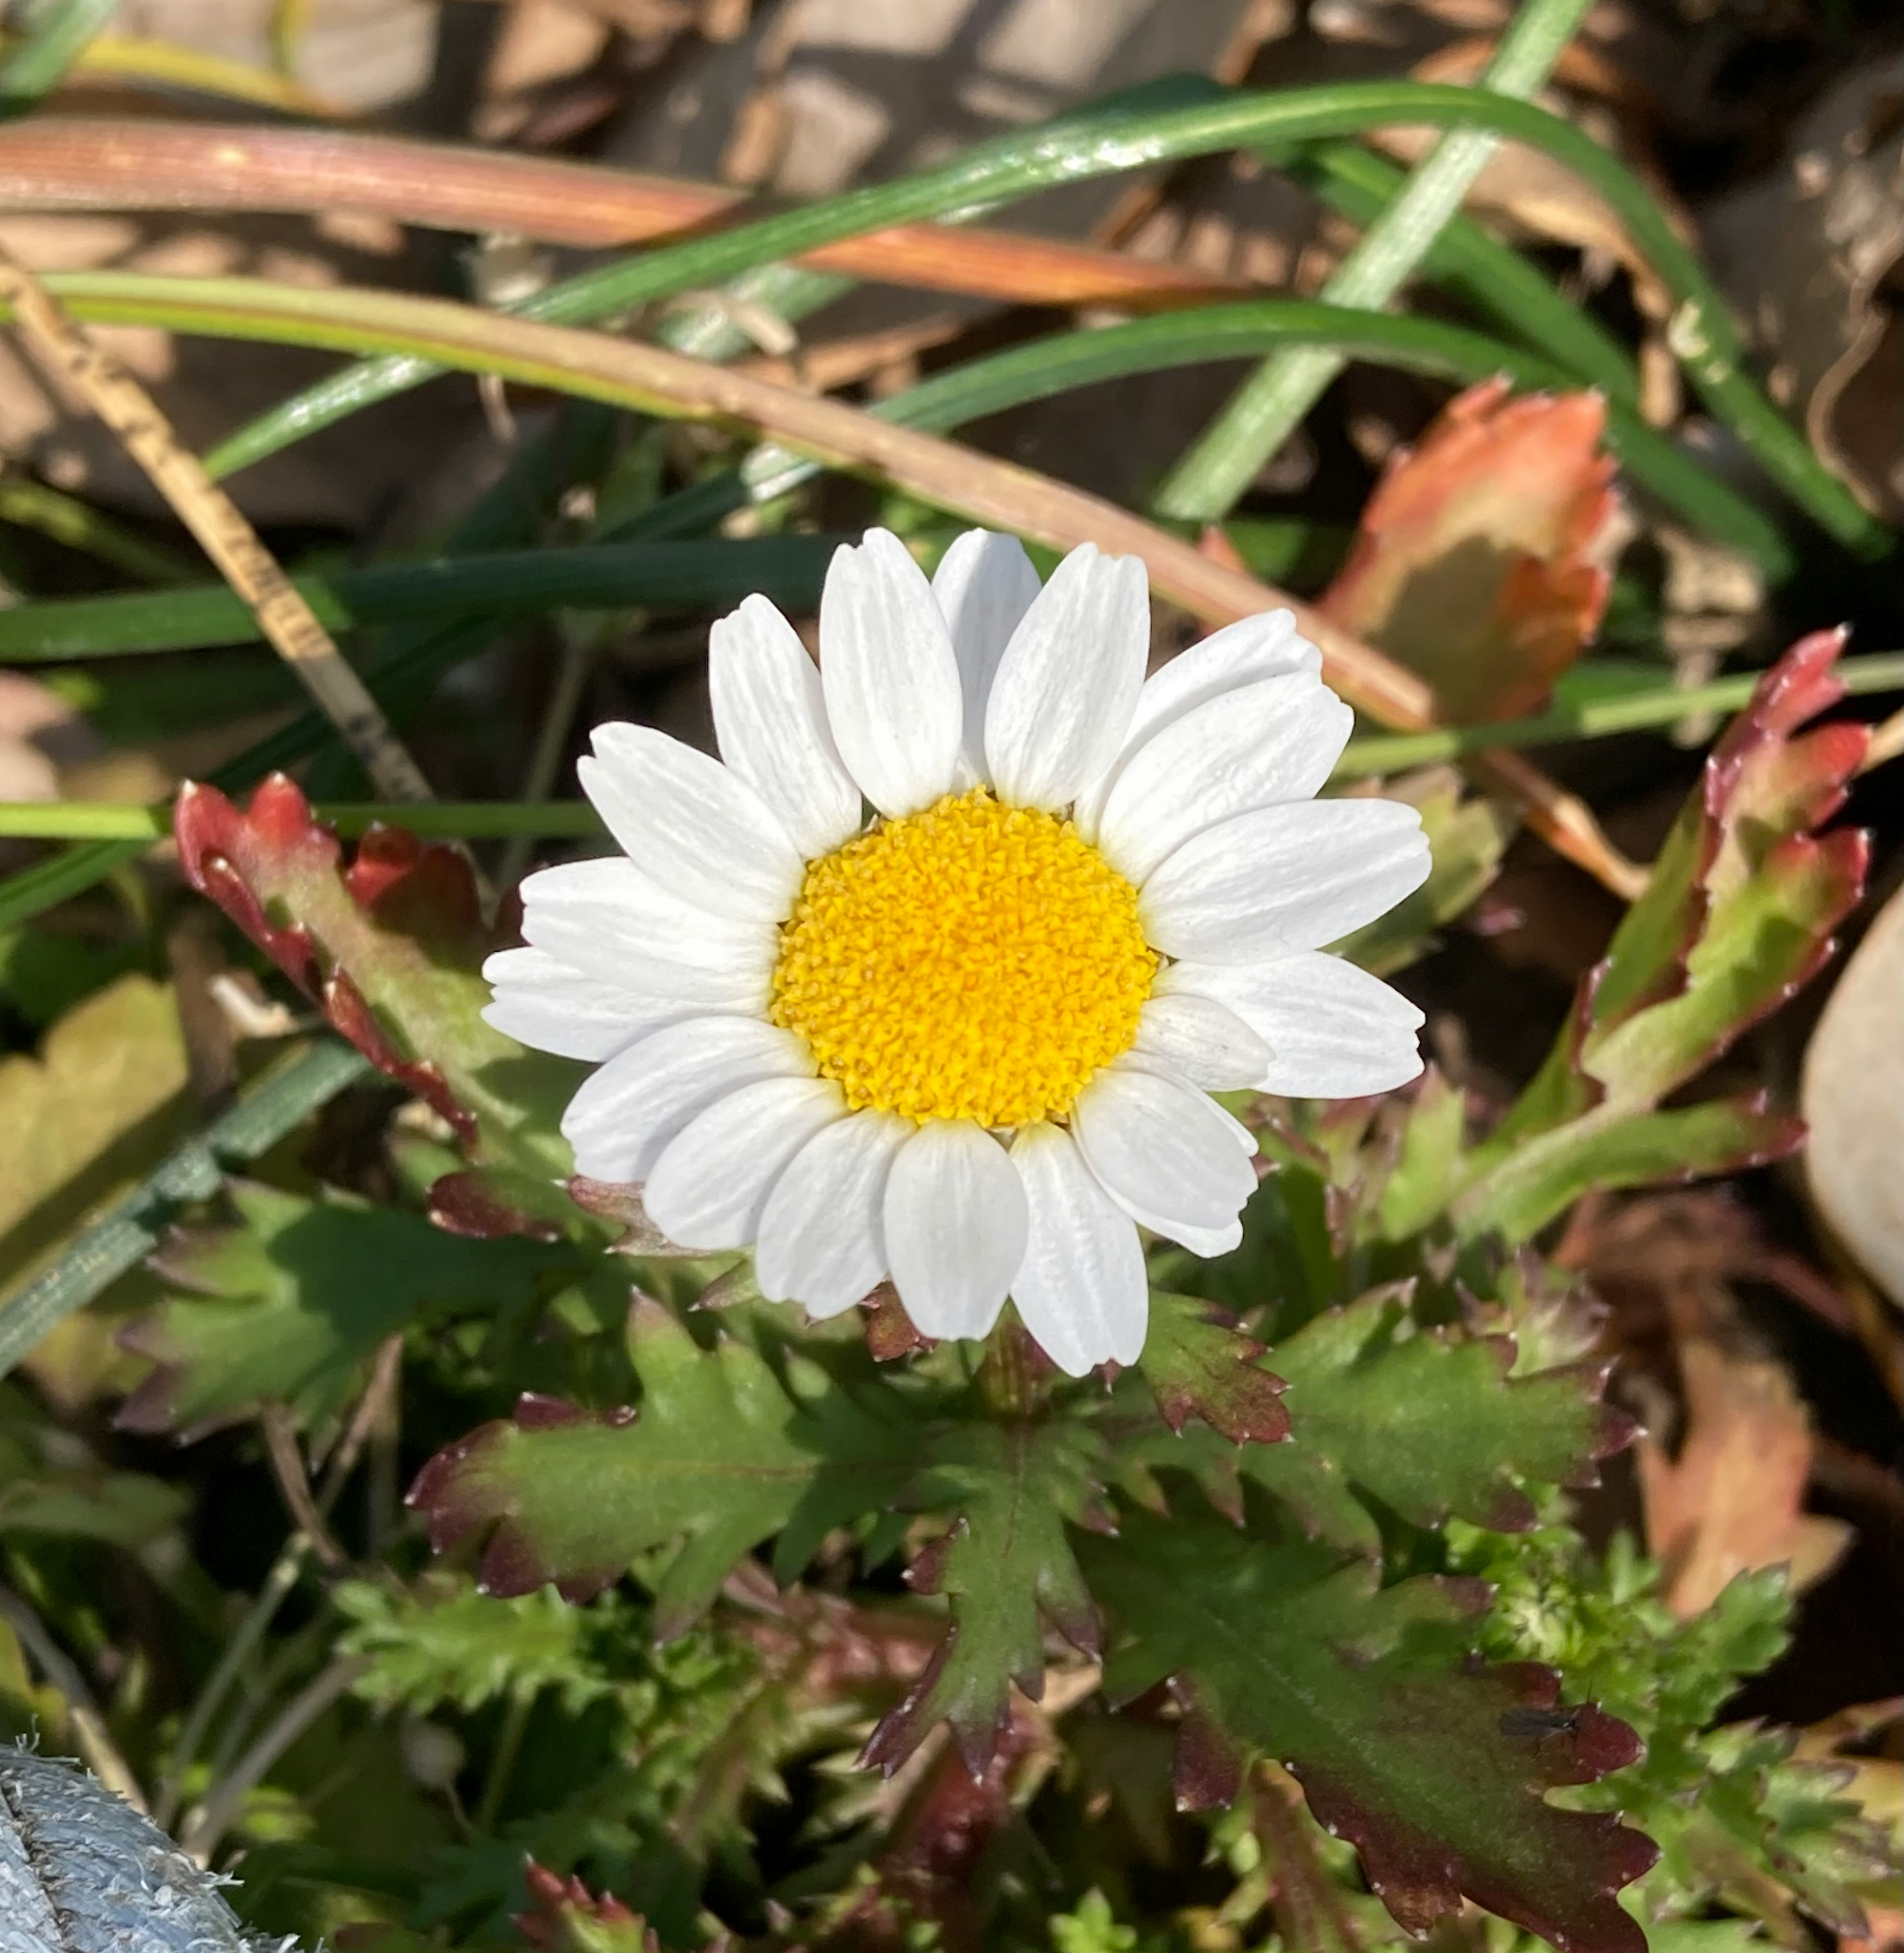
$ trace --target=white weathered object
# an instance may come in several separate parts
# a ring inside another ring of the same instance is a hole
[[[1904,1306],[1904,889],[1887,901],[1844,970],[1809,1043],[1803,1070],[1801,1109],[1811,1130],[1806,1165],[1814,1199],[1827,1222],[1871,1279],[1896,1303]]]

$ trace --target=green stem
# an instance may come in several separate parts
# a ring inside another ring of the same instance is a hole
[[[1335,350],[1319,346],[1285,351],[1272,356],[1233,393],[1217,419],[1179,461],[1157,495],[1157,512],[1167,517],[1200,522],[1221,521],[1299,425],[1346,362]],[[1335,303],[1379,309],[1386,306],[1421,263],[1497,147],[1498,138],[1486,128],[1465,127],[1448,131],[1326,284],[1321,296]],[[1504,35],[1483,83],[1488,91],[1524,99],[1541,87],[1574,33],[1591,0],[1527,0]]]
[[[485,1779],[479,1804],[474,1819],[474,1827],[479,1832],[492,1833],[499,1816],[506,1794],[508,1785],[529,1724],[537,1691],[517,1689],[510,1694]]]
[[[1474,751],[1563,743],[1667,726],[1694,715],[1736,710],[1749,701],[1762,674],[1743,672],[1696,688],[1652,687],[1620,696],[1570,704],[1533,717],[1352,740],[1336,764],[1335,778],[1353,778],[1457,759]],[[590,838],[605,832],[600,818],[587,801],[568,800],[427,804],[337,802],[317,804],[314,815],[346,836],[360,835],[379,823],[398,825],[425,839]],[[149,842],[162,839],[171,829],[170,805],[124,802],[0,802],[0,836],[78,841]],[[1847,694],[1858,695],[1904,691],[1904,651],[1845,658],[1836,669]]]
[[[1688,716],[1740,710],[1749,702],[1763,674],[1743,672],[1693,688],[1667,687],[1564,706],[1527,719],[1352,740],[1336,765],[1336,777],[1392,773],[1406,768],[1451,761],[1475,751],[1558,744],[1664,726]],[[1904,652],[1845,658],[1835,669],[1848,694],[1904,691]]]

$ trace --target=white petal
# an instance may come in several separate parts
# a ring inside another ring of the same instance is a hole
[[[1072,1128],[1087,1162],[1113,1198],[1134,1218],[1171,1239],[1182,1239],[1179,1230],[1224,1230],[1231,1227],[1257,1184],[1254,1171],[1235,1143],[1232,1122],[1208,1098],[1157,1072],[1115,1062],[1099,1073],[1080,1095],[1073,1112]]]
[[[779,948],[775,924],[763,918],[742,920],[714,912],[663,889],[623,857],[609,857],[565,864],[535,872],[521,883],[525,935],[532,943],[595,945],[593,960],[570,959],[612,982],[617,961],[625,956],[654,958],[716,970],[770,971]]]
[[[616,722],[597,727],[591,735],[595,757],[584,757],[577,768],[581,785],[624,850],[644,874],[684,901],[734,919],[778,922],[788,914],[803,875],[805,864],[783,827],[754,789],[717,760],[652,728]]]
[[[1024,1183],[1002,1146],[985,1130],[969,1121],[938,1121],[924,1124],[900,1147],[891,1168],[884,1202],[883,1221],[889,1270],[909,1318],[922,1334],[938,1338],[984,1337],[993,1326],[1023,1259],[1029,1222]]]
[[[1270,1049],[1270,1060],[1256,1085],[1287,1096],[1323,1098],[1362,1096],[1395,1089],[1418,1076],[1423,1066],[1416,1036],[1423,1021],[1423,1012],[1390,986],[1342,958],[1312,950],[1265,962],[1229,967],[1187,963],[1173,965],[1159,980],[1170,992],[1215,998],[1251,1026]]]
[[[844,1096],[832,1080],[781,1077],[758,1080],[728,1094],[697,1114],[664,1146],[648,1176],[642,1197],[649,1218],[671,1241],[681,1246],[710,1251],[740,1249],[751,1243],[771,1189],[788,1162],[822,1130],[842,1120]]]
[[[1319,672],[1322,661],[1319,649],[1296,634],[1293,614],[1286,609],[1246,618],[1217,631],[1176,656],[1145,681],[1122,751],[1110,770],[1080,795],[1075,815],[1088,839],[1094,834],[1097,816],[1123,766],[1149,738],[1189,710],[1225,693],[1267,679],[1295,672]]]
[[[1035,569],[1016,536],[973,529],[961,533],[947,548],[931,585],[947,623],[960,672],[963,701],[961,784],[989,780],[983,748],[986,708],[997,666],[1016,629],[1041,588]]]
[[[490,1025],[531,1049],[598,1063],[661,1023],[643,999],[575,969],[540,949],[520,947],[490,955],[481,972],[495,993],[481,1014]]]
[[[562,1131],[575,1150],[578,1173],[611,1183],[643,1180],[665,1145],[687,1121],[716,1099],[763,1077],[811,1077],[816,1067],[802,1040],[756,1018],[734,1016],[692,1018],[659,1030],[612,1058],[583,1083],[562,1119]]]
[[[1066,556],[1025,615],[1000,661],[985,713],[985,750],[989,773],[1001,798],[1013,804],[1055,810],[1067,804],[1111,764],[1125,738],[1141,686],[1149,644],[1149,604],[1145,567],[1137,557],[1105,557],[1087,543]]]
[[[1134,1221],[1108,1195],[1085,1163],[1070,1136],[1059,1127],[1041,1122],[1020,1130],[1010,1155],[1025,1182],[1030,1215],[1027,1249],[1011,1293],[1026,1327],[1047,1355],[1067,1375],[1079,1377],[1107,1359],[1129,1365],[1141,1354],[1148,1324],[1148,1285],[1144,1256]]]
[[[1118,872],[1140,886],[1172,851],[1191,836],[1238,814],[1270,805],[1309,800],[1326,781],[1353,729],[1354,712],[1309,674],[1290,674],[1237,688],[1178,716],[1125,760],[1106,799],[1097,830],[1097,844]]]
[[[882,1214],[889,1170],[897,1148],[916,1130],[910,1121],[892,1114],[866,1110],[828,1124],[806,1143],[775,1184],[760,1218],[756,1250],[756,1274],[761,1290],[769,1299],[797,1301],[816,1319],[830,1318],[863,1299],[887,1274]]]
[[[1158,1059],[1178,1073],[1193,1087],[1204,1092],[1239,1089],[1258,1085],[1268,1065],[1271,1052],[1263,1039],[1235,1011],[1207,995],[1166,993],[1152,995],[1141,1006],[1133,1052],[1139,1056]]]
[[[1339,799],[1270,807],[1236,817],[1185,841],[1151,876],[1140,892],[1139,914],[1150,942],[1170,955],[1223,963],[1248,962],[1328,943],[1383,913],[1426,879],[1431,861],[1417,809],[1400,803],[1368,799]]]
[[[877,528],[868,531],[860,547],[842,547],[832,558],[822,595],[819,622],[822,691],[837,749],[866,799],[888,816],[900,817],[929,806],[955,785],[963,736],[963,706],[959,670],[945,620],[922,570],[896,536]]]
[[[818,669],[791,626],[771,601],[756,594],[712,626],[709,637],[709,685],[717,741],[723,762],[754,788],[784,828],[796,848],[809,858],[830,852],[859,829],[862,795],[838,754],[828,721]]]

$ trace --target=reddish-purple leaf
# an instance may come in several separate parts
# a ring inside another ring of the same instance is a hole
[[[1375,1566],[1298,1547],[1270,1547],[1217,1526],[1162,1522],[1138,1515],[1118,1542],[1084,1542],[1079,1554],[1120,1633],[1107,1685],[1127,1699],[1169,1676],[1195,1704],[1185,1734],[1195,1757],[1207,1754],[1213,1727],[1235,1747],[1281,1761],[1301,1782],[1318,1820],[1357,1847],[1371,1886],[1405,1929],[1424,1936],[1471,1900],[1571,1953],[1644,1953],[1645,1935],[1616,1898],[1658,1855],[1650,1841],[1610,1816],[1559,1809],[1545,1801],[1547,1789],[1591,1782],[1640,1754],[1633,1731],[1589,1705],[1561,1707],[1553,1672],[1529,1666],[1478,1669],[1466,1657],[1475,1614],[1486,1607],[1489,1591],[1483,1583],[1416,1578],[1383,1590]]]

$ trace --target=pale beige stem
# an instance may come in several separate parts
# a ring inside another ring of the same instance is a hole
[[[29,269],[0,247],[0,299],[11,309],[15,333],[47,377],[67,387],[114,433],[257,619],[261,631],[294,672],[387,799],[416,803],[434,798],[427,782],[358,675],[236,504],[183,444],[142,387],[77,326]]]

